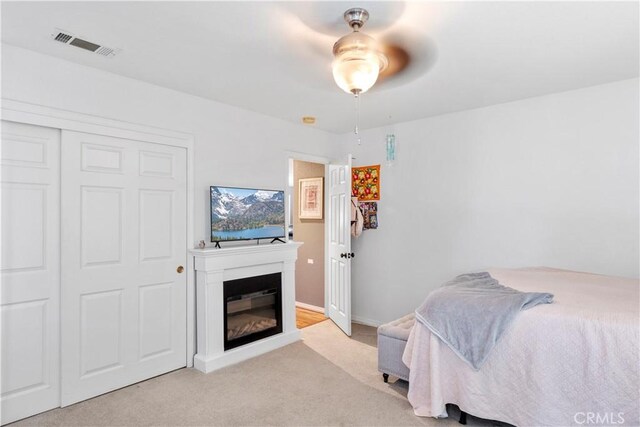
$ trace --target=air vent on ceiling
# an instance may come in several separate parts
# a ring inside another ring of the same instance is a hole
[[[50,36],[56,41],[84,49],[102,56],[111,57],[116,55],[121,49],[112,48],[88,41],[77,37],[71,33],[57,29]]]

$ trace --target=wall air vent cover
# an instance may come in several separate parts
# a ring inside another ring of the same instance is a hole
[[[115,56],[121,49],[112,48],[82,39],[69,32],[57,29],[51,34],[52,39],[59,42],[84,49],[102,56],[111,57]]]

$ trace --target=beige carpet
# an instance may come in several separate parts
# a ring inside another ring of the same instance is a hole
[[[239,364],[206,375],[192,369],[183,369],[64,408],[57,409],[17,422],[14,426],[80,426],[199,425],[237,426],[252,425],[328,426],[349,425],[374,426],[460,426],[454,419],[433,419],[415,417],[406,398],[407,383],[398,381],[393,384],[385,384],[377,370],[376,336],[374,328],[354,324],[353,337],[348,339],[332,322],[327,321],[305,328],[302,341]],[[468,425],[479,425],[473,419]]]

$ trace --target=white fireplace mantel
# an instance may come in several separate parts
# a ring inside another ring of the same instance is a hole
[[[193,256],[196,276],[196,300],[197,352],[194,359],[194,368],[207,373],[267,352],[294,342],[300,339],[300,331],[296,328],[295,307],[295,265],[298,249],[303,243],[289,241],[285,243],[242,246],[214,249],[191,250]],[[224,281],[274,273],[282,273],[282,310],[283,332],[230,350],[224,351],[224,316],[223,297]]]

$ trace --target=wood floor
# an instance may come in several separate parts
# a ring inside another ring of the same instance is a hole
[[[323,321],[328,319],[321,313],[305,309],[296,306],[296,322],[297,328],[304,328]]]

